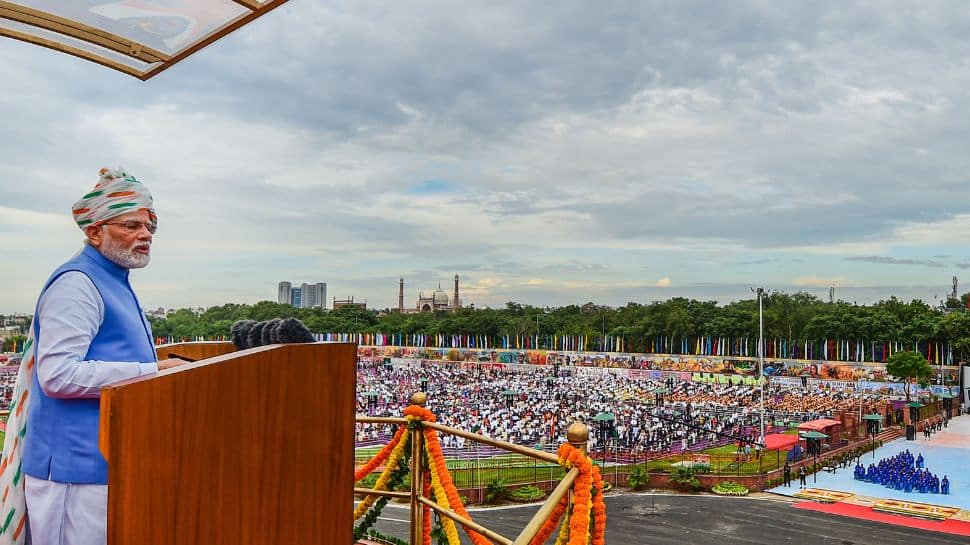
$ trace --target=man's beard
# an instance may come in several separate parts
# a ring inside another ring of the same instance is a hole
[[[146,253],[144,254],[135,252],[133,248],[146,245],[150,247],[150,243],[137,243],[130,248],[126,248],[114,240],[110,236],[106,236],[100,249],[102,253],[105,257],[119,266],[126,269],[135,269],[142,268],[148,265],[150,260],[150,254]]]

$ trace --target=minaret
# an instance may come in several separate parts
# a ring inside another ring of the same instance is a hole
[[[404,279],[401,275],[399,286],[399,312],[403,313],[405,309],[404,306]]]
[[[454,295],[452,303],[454,308],[456,309],[460,308],[459,289],[459,276],[457,273],[454,278]]]

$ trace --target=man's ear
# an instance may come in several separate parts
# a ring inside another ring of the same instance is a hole
[[[91,246],[95,248],[99,248],[102,242],[103,238],[103,230],[101,226],[97,225],[93,225],[85,228],[85,234],[89,241]]]

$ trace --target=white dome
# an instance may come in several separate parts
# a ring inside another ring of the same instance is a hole
[[[445,305],[445,306],[449,304],[449,297],[444,291],[440,289],[436,289],[433,295],[433,301],[435,305]]]

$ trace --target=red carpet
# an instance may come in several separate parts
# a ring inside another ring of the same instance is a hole
[[[874,511],[868,507],[842,503],[825,504],[808,501],[792,505],[798,508],[891,524],[959,535],[970,536],[970,522],[959,521],[955,520],[937,521],[923,519]]]

